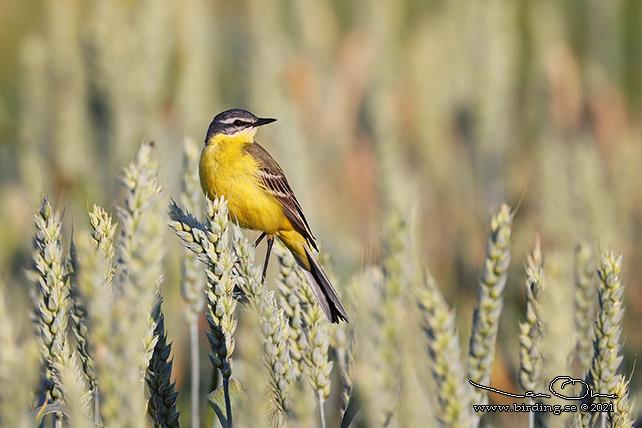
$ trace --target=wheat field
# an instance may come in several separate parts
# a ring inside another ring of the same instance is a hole
[[[143,426],[330,427],[535,426],[632,427],[641,420],[642,379],[636,366],[642,343],[642,8],[640,1],[378,0],[271,0],[238,2],[195,0],[4,0],[0,5],[0,313],[0,426],[139,427]],[[329,324],[287,250],[275,245],[265,286],[260,281],[265,245],[252,246],[259,233],[240,229],[228,215],[225,199],[208,201],[201,192],[197,167],[204,136],[214,115],[229,108],[242,108],[279,121],[261,129],[256,138],[281,164],[321,246],[320,259],[344,301],[351,323]],[[564,376],[575,380],[565,398],[524,396],[527,391],[550,394],[549,383]],[[584,386],[607,397],[568,400]]]

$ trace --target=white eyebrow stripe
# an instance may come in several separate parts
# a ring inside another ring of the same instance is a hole
[[[226,124],[230,124],[234,122],[234,121],[238,119],[233,117],[231,118],[226,119],[219,121],[222,123]]]

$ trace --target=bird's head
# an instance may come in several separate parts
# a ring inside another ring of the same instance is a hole
[[[205,145],[217,136],[225,136],[233,138],[241,137],[246,138],[251,143],[259,127],[276,121],[276,119],[270,118],[260,118],[248,111],[240,109],[231,109],[220,113],[215,116],[209,127],[205,141]]]

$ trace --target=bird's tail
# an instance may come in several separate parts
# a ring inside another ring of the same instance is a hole
[[[332,323],[337,323],[341,320],[348,322],[348,318],[347,313],[343,306],[337,293],[330,281],[313,254],[304,237],[298,231],[281,231],[276,234],[293,255],[299,266],[303,275],[311,288],[323,312]]]
[[[333,323],[339,323],[340,319],[349,322],[347,313],[336,291],[307,244],[303,244],[310,270],[296,257],[298,263],[305,278],[312,290],[317,300],[319,305],[329,320]]]

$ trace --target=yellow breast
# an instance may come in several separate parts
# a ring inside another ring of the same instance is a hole
[[[243,227],[262,231],[272,235],[283,230],[292,230],[292,225],[283,212],[280,202],[275,197],[264,190],[260,185],[259,166],[255,159],[245,149],[248,142],[242,139],[219,135],[207,144],[201,154],[199,169],[201,185],[204,192],[210,199],[223,196],[227,200],[230,220],[237,223]]]

